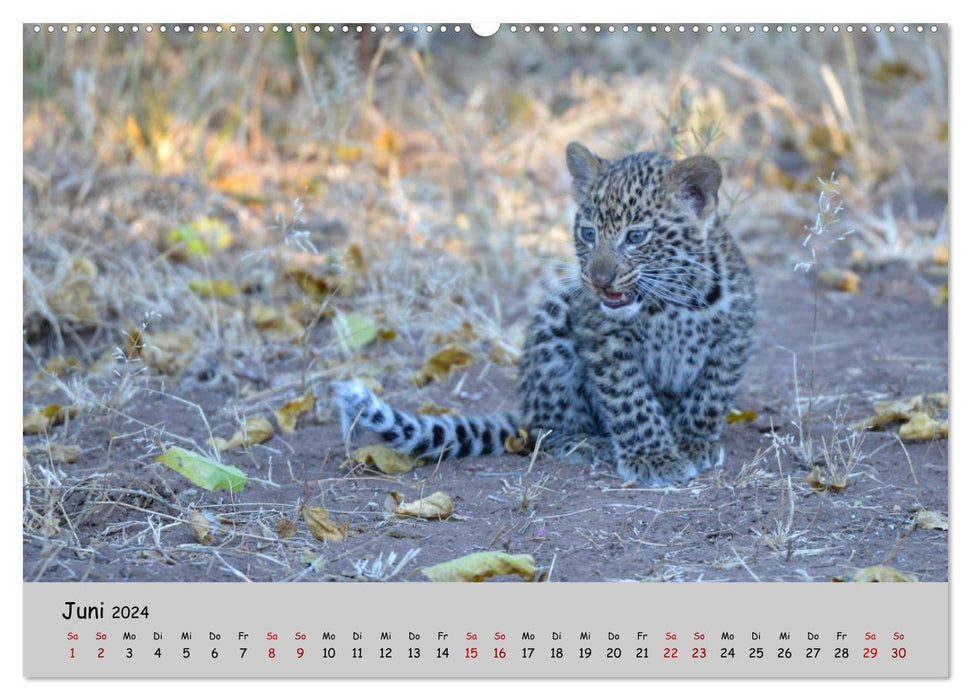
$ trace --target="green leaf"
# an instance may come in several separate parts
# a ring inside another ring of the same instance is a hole
[[[174,446],[155,459],[186,477],[195,484],[210,491],[226,488],[233,492],[243,491],[247,479],[246,475],[234,466],[222,464],[188,450]]]
[[[342,313],[338,311],[333,321],[335,332],[341,344],[348,350],[353,350],[364,346],[374,341],[377,335],[377,327],[373,319],[355,312]]]
[[[201,217],[195,221],[179,228],[173,229],[169,234],[170,243],[183,243],[187,254],[199,258],[210,258],[212,248],[221,249],[228,247],[231,241],[231,236],[229,228],[225,222],[207,217]]]

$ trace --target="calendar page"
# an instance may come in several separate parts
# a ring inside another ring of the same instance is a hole
[[[939,24],[368,23],[28,24],[23,24],[23,674],[30,678],[943,678],[949,676],[949,29]]]

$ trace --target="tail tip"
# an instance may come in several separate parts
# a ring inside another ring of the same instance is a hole
[[[354,424],[359,418],[363,410],[365,410],[373,395],[366,385],[358,380],[333,382],[332,386],[335,394],[335,399],[341,418],[342,433],[345,439],[350,438]]]

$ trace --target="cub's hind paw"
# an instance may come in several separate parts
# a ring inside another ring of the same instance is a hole
[[[561,434],[554,432],[542,441],[541,450],[552,457],[572,463],[583,464],[591,464],[597,462],[613,463],[615,459],[613,445],[610,439],[604,436],[586,435],[577,433]]]
[[[718,442],[691,442],[689,443],[682,443],[679,448],[684,457],[693,464],[700,471],[704,471],[709,469],[714,466],[721,466],[724,460],[724,449]]]
[[[697,467],[681,453],[676,451],[654,455],[629,457],[619,461],[618,466],[618,473],[625,478],[638,481],[649,486],[659,486],[684,482],[694,478],[699,474]]]

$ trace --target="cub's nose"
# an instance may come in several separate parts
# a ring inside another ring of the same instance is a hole
[[[616,278],[616,272],[612,270],[596,270],[591,272],[590,278],[593,285],[598,288],[604,290],[608,290]]]

